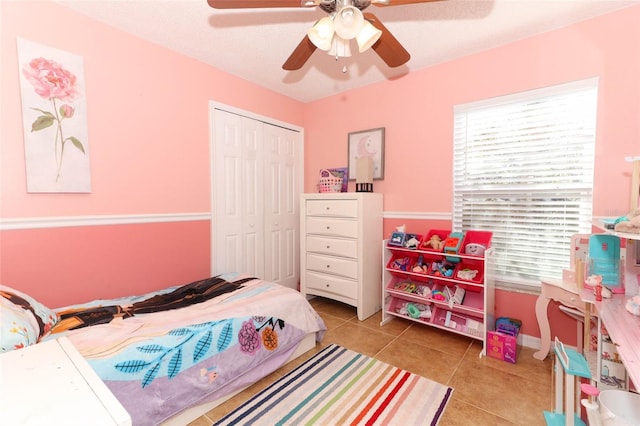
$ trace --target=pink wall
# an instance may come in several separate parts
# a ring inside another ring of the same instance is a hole
[[[303,121],[300,103],[225,73],[199,62],[94,21],[49,1],[2,2],[2,148],[2,218],[76,215],[203,212],[210,212],[209,191],[209,144],[208,101],[214,100],[301,126]],[[74,53],[84,57],[90,152],[93,192],[85,195],[27,194],[26,187],[16,44],[16,36]]]
[[[143,293],[156,289],[193,281],[209,276],[210,247],[209,242],[209,221],[191,221],[187,222],[95,226],[4,231],[0,243],[3,267],[2,280],[4,284],[16,287],[39,300],[47,306],[56,307],[102,298],[112,298]]]
[[[635,7],[474,55],[415,72],[396,80],[377,84],[304,105],[183,56],[98,23],[52,2],[0,2],[2,17],[2,111],[0,171],[1,219],[15,219],[40,217],[147,214],[202,213],[210,212],[209,177],[208,101],[215,100],[305,128],[305,189],[314,192],[319,168],[345,165],[347,132],[383,126],[386,130],[385,181],[375,181],[374,190],[385,194],[384,211],[443,216],[451,212],[451,150],[453,105],[593,76],[600,76],[600,90],[594,214],[619,216],[628,210],[630,171],[622,157],[638,154],[640,131],[640,7]],[[0,281],[43,297],[46,303],[62,305],[88,298],[128,294],[195,279],[209,272],[209,239],[208,220],[190,223],[172,222],[159,225],[146,224],[0,231]],[[84,56],[93,190],[91,194],[26,194],[22,125],[15,40],[17,36]],[[515,315],[524,321],[524,334],[539,335],[533,312],[534,296],[500,291],[496,295],[497,315]],[[447,220],[385,219],[385,234],[404,222],[411,229],[447,228]],[[574,325],[551,308],[552,332],[569,341],[575,341]],[[332,111],[331,126],[326,126],[327,111]]]
[[[640,57],[640,5],[495,49],[414,72],[402,78],[365,87],[308,104],[304,109],[307,138],[305,172],[306,191],[314,191],[319,168],[345,166],[347,154],[346,141],[348,132],[385,126],[385,180],[374,182],[374,191],[384,192],[384,211],[433,212],[451,212],[453,111],[455,105],[590,77],[600,77],[597,131],[594,215],[627,214],[629,207],[631,165],[624,162],[624,156],[637,155],[640,148]],[[326,126],[328,110],[332,112],[331,126]]]
[[[384,193],[384,212],[422,212],[427,218],[431,213],[451,213],[453,112],[454,105],[556,84],[593,77],[600,77],[595,170],[594,211],[595,216],[618,216],[628,213],[631,165],[623,160],[625,156],[640,154],[640,12],[640,5],[624,10],[477,54],[411,73],[403,78],[365,87],[308,104],[305,108],[305,126],[307,137],[305,172],[306,191],[315,191],[318,170],[324,167],[338,167],[346,165],[348,132],[385,126],[385,180],[374,182],[374,191]],[[514,316],[523,320],[523,334],[540,336],[533,310],[536,296],[498,291],[496,315]],[[548,312],[553,321],[552,333],[569,342],[576,342],[575,322],[558,313],[553,303]],[[410,230],[420,233],[434,227],[431,219],[421,224],[418,220],[386,219],[385,236],[397,225],[406,222]],[[326,111],[332,111],[331,126],[326,126]]]
[[[1,219],[53,218],[75,216],[148,215],[210,213],[209,141],[208,102],[214,100],[302,127],[303,117],[300,103],[181,55],[109,27],[49,1],[9,2],[1,1],[0,6],[2,22],[1,126],[0,189]],[[93,298],[131,294],[202,278],[210,273],[210,221],[197,220],[193,222],[171,222],[160,224],[134,224],[0,231],[0,281],[33,294],[54,307]],[[16,44],[17,36],[76,54],[84,58],[92,184],[92,194],[27,194]]]

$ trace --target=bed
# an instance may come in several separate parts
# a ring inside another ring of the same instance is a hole
[[[2,311],[2,351],[11,350],[64,335],[70,340],[129,413],[134,425],[180,424],[184,425],[311,348],[322,338],[325,328],[323,321],[300,293],[273,283],[239,274],[228,274],[133,297],[96,301],[51,310],[30,297],[11,288],[0,286],[0,307]]]

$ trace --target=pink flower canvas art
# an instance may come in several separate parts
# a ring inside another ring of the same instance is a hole
[[[82,57],[67,52],[18,38],[18,55],[21,89],[27,183],[27,192],[79,192],[83,193],[91,191],[86,112],[86,99],[84,93],[84,69]]]

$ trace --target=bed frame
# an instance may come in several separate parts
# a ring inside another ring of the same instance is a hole
[[[183,426],[206,414],[208,412],[231,398],[242,391],[247,388],[242,388],[230,394],[220,398],[185,410],[162,423],[162,426]],[[290,362],[311,349],[315,348],[316,342],[316,332],[307,334],[287,361],[287,363]]]

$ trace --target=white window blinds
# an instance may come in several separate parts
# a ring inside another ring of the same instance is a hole
[[[453,230],[458,231],[473,229],[493,231],[492,245],[496,251],[496,278],[498,283],[539,286],[541,277],[561,278],[562,270],[569,267],[570,237],[576,233],[591,233],[593,175],[597,94],[597,78],[503,97],[471,104],[457,106],[454,111],[454,165]]]

